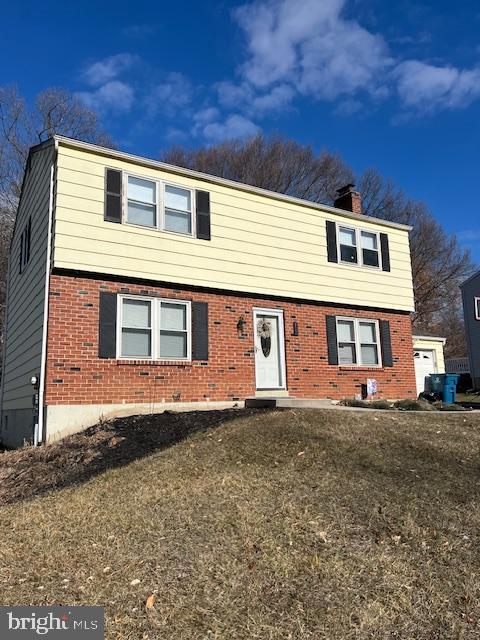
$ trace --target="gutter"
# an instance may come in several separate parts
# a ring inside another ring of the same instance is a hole
[[[49,202],[48,225],[47,246],[45,272],[45,289],[44,308],[42,338],[41,361],[38,400],[38,424],[34,434],[34,447],[44,442],[45,435],[45,408],[44,404],[45,392],[48,326],[49,300],[49,291],[51,267],[52,238],[54,200],[54,185],[56,154],[50,170],[50,193]],[[55,139],[55,155],[58,150],[58,143]]]
[[[356,214],[352,212],[294,197],[250,185],[188,169],[116,150],[58,135],[54,135],[55,144],[60,143],[64,145],[109,157],[131,162],[140,165],[169,172],[181,176],[188,177],[254,194],[320,211],[337,215],[354,220],[378,224],[387,227],[410,232],[414,227],[361,214]]]

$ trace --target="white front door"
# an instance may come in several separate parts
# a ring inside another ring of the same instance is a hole
[[[414,350],[414,358],[416,379],[417,393],[418,394],[422,393],[425,389],[425,379],[431,374],[436,373],[436,366],[434,354],[432,350],[420,350]]]
[[[256,385],[257,389],[285,389],[285,365],[284,346],[283,323],[283,315],[282,311],[258,309],[254,311],[254,335],[255,355]]]

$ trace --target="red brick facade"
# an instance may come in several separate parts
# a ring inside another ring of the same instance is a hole
[[[379,397],[395,398],[416,396],[410,316],[406,313],[333,307],[310,303],[256,298],[243,295],[192,291],[54,274],[51,278],[50,289],[47,359],[46,404],[96,404],[166,402],[194,402],[244,399],[255,394],[255,367],[252,311],[253,307],[280,309],[284,311],[287,386],[290,396],[309,398],[334,398],[351,397],[360,392],[360,386],[368,377],[377,379]],[[99,296],[101,291],[157,296],[207,302],[209,317],[209,360],[189,363],[133,362],[98,358]],[[346,367],[328,365],[325,315],[340,315],[389,320],[394,366],[386,368]],[[239,334],[236,324],[242,315],[245,320],[244,332]],[[298,336],[293,335],[293,322],[298,322]]]

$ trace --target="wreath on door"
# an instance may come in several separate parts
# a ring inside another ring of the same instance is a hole
[[[257,334],[260,338],[261,347],[264,356],[267,357],[269,356],[271,348],[271,333],[272,329],[271,322],[264,319],[260,319],[257,324]]]

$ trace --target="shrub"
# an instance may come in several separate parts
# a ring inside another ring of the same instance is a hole
[[[424,400],[420,399],[416,400],[410,399],[404,399],[398,401],[394,403],[394,407],[400,410],[405,411],[436,411],[435,407]]]
[[[390,410],[394,409],[392,403],[388,402],[389,401],[382,399],[378,399],[380,400],[375,400],[371,401],[370,406],[373,409]]]
[[[437,402],[433,404],[435,408],[440,411],[465,411],[468,410],[464,407],[460,405],[456,404],[445,404],[442,402]]]
[[[345,398],[341,400],[339,404],[344,406],[362,408],[370,408],[370,404],[367,401],[363,400],[358,400],[354,398]]]

